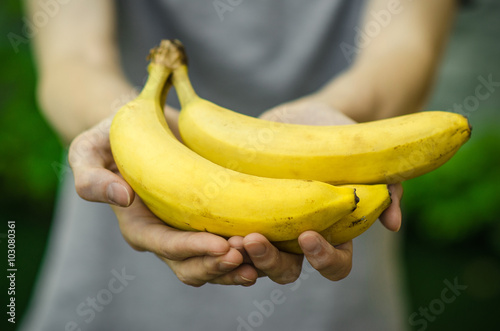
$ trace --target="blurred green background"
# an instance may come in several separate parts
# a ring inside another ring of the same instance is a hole
[[[0,2],[0,222],[0,253],[1,259],[0,289],[1,307],[0,330],[14,330],[13,326],[7,321],[6,307],[8,303],[7,288],[7,221],[16,221],[16,264],[17,268],[16,279],[16,320],[18,325],[27,304],[43,254],[52,217],[58,180],[57,166],[61,158],[62,147],[59,141],[43,118],[36,105],[35,94],[36,74],[29,45],[21,44],[15,53],[7,34],[11,32],[21,35],[22,27],[22,16],[21,1],[10,0]]]
[[[500,134],[498,123],[500,111],[500,0],[476,0],[474,4],[460,12],[437,79],[434,92],[427,109],[452,110],[461,108],[473,124],[472,138],[451,161],[438,170],[405,183],[405,195],[403,201],[404,223],[401,235],[404,239],[404,250],[402,254],[410,303],[408,322],[415,330],[491,330],[498,325],[497,318],[500,311],[500,199],[497,191],[500,186]],[[17,232],[17,286],[16,297],[18,322],[25,310],[43,255],[51,220],[61,172],[68,171],[62,164],[63,147],[37,108],[35,93],[36,73],[29,44],[20,44],[17,53],[9,41],[8,33],[12,32],[21,35],[23,14],[20,2],[15,0],[5,0],[0,3],[0,151],[0,242],[1,252],[6,252],[7,221],[15,220]],[[453,283],[456,277],[458,284],[467,286],[454,301],[443,305],[439,303],[446,279]],[[489,90],[488,98],[477,98],[476,90],[483,80],[494,81],[494,85],[482,89],[483,94]],[[0,277],[1,304],[4,308],[7,302],[5,277]],[[0,322],[0,330],[13,329],[3,312]],[[2,253],[2,270],[6,269],[6,254]]]

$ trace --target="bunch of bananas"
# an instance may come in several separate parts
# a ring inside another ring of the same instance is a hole
[[[358,236],[371,226],[392,201],[386,184],[399,182],[422,175],[444,164],[470,137],[470,126],[463,116],[446,112],[424,112],[383,120],[343,126],[312,126],[277,123],[242,115],[214,104],[197,96],[189,80],[185,53],[181,43],[175,40],[165,40],[150,52],[149,77],[138,97],[121,108],[114,117],[110,131],[111,149],[119,171],[151,211],[169,225],[182,230],[206,231],[226,237],[243,236],[255,232],[263,234],[281,250],[296,253],[302,253],[296,237],[306,230],[318,231],[334,246]],[[171,83],[175,88],[181,103],[179,126],[183,144],[171,133],[164,116],[163,107]],[[248,144],[249,136],[260,140],[259,148]]]

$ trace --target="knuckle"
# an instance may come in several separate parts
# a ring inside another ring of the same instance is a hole
[[[300,270],[299,272],[292,270],[288,271],[288,269],[283,275],[274,281],[277,283],[283,285],[295,282],[299,277],[300,275]]]
[[[85,199],[89,198],[87,196],[91,188],[91,183],[90,174],[86,172],[82,173],[80,173],[76,174],[74,178],[75,182],[75,188],[77,193],[81,198]]]
[[[175,240],[168,241],[170,240],[159,240],[161,241],[157,242],[155,246],[158,247],[158,254],[169,260],[177,261],[182,260],[182,259],[178,252],[178,245]],[[160,236],[163,237],[165,236]]]
[[[89,140],[88,136],[85,132],[80,135],[74,139],[70,145],[70,150],[69,159],[70,163],[77,162],[90,152],[95,150],[95,145]]]
[[[124,225],[121,219],[121,217],[118,217],[118,220],[121,233],[123,238],[131,248],[135,250],[141,252],[149,250],[141,244],[140,237],[141,233],[135,233],[128,227]]]
[[[254,261],[254,264],[260,269],[265,271],[266,270],[271,270],[275,269],[281,265],[282,264],[282,260],[279,252],[277,249],[273,249],[272,251],[261,258],[258,259],[258,261]]]
[[[174,272],[175,273],[178,279],[183,283],[190,286],[195,287],[199,287],[205,284],[205,282],[198,280],[195,279],[186,275],[182,272],[178,270]]]
[[[332,275],[331,280],[336,281],[342,280],[343,279],[347,277],[350,273],[352,268],[352,264],[347,264],[349,265],[344,266],[339,270]]]
[[[352,263],[349,263],[344,269],[344,271],[342,275],[342,278],[346,278],[350,273],[352,269]]]
[[[202,260],[203,266],[206,274],[212,278],[215,277],[219,276],[222,272],[218,269],[218,264],[216,263],[215,262],[213,258],[209,256],[204,256]]]
[[[297,268],[289,275],[288,282],[295,282],[299,277],[301,273],[301,267]]]
[[[179,236],[180,232],[173,233],[169,231],[164,231],[160,236],[156,236],[156,240],[154,244],[157,249],[158,253],[167,259],[171,260],[178,261],[184,260],[183,252],[186,252],[186,247],[182,238],[185,235]]]
[[[142,252],[146,251],[145,249],[140,246],[139,246],[135,244],[130,240],[126,238],[124,238],[125,240],[131,248],[135,250],[135,251]]]
[[[81,135],[76,136],[71,142],[69,146],[68,153],[68,160],[70,163],[74,162],[78,160],[78,155],[77,150],[78,152],[78,147],[81,143],[83,134],[79,134]]]
[[[318,258],[310,259],[310,263],[313,268],[319,271],[332,267],[332,262],[322,257],[316,257]]]
[[[277,264],[275,260],[269,259],[265,259],[267,260],[255,261],[254,260],[254,265],[259,269],[263,271],[269,271],[274,270]]]
[[[183,274],[179,272],[176,272],[176,275],[179,280],[183,283],[187,285],[191,285],[193,283],[191,279],[187,277]]]

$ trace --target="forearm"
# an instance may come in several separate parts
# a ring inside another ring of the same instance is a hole
[[[118,56],[114,42],[114,8],[111,0],[76,0],[60,6],[59,10],[35,36],[32,43],[38,74],[37,94],[40,108],[50,123],[64,141],[68,142],[79,133],[97,122],[111,113],[112,103],[119,95],[131,90],[119,70]],[[43,10],[43,0],[27,0],[26,5],[27,15],[32,16]]]
[[[121,67],[115,33],[115,15],[114,0],[74,0],[60,6],[59,10],[37,34],[33,41],[34,55],[38,71],[38,84],[37,91],[40,108],[52,126],[66,143],[82,132],[115,112],[120,106],[134,98],[138,93],[126,79]],[[27,0],[25,4],[28,16],[32,16],[43,10],[43,0]],[[178,113],[169,108],[166,112],[168,122],[176,133],[175,121]]]
[[[120,107],[138,95],[140,87],[133,87],[125,77],[119,64],[118,57],[108,56],[92,61],[88,59],[70,58],[66,61],[62,61],[52,68],[51,72],[43,75],[39,82],[38,92],[39,102],[46,117],[65,142],[69,142],[77,135],[93,126],[103,119],[113,115]],[[166,105],[165,110],[166,119],[173,133],[179,137],[177,125],[178,111]]]
[[[38,91],[39,103],[46,117],[62,138],[67,142],[71,141],[75,136],[107,117],[117,110],[119,106],[132,99],[136,93],[134,89],[120,73],[110,68],[101,68],[90,65],[83,65],[76,60],[62,63],[49,74],[40,81]]]
[[[395,49],[386,56],[373,56],[370,60],[357,62],[354,66],[331,82],[318,92],[318,98],[332,106],[358,122],[371,121],[401,115],[418,111],[423,108],[430,92],[437,63],[436,57],[428,53],[417,55],[418,51],[413,52],[408,49]]]
[[[430,92],[435,74],[453,20],[456,5],[454,0],[443,0],[439,1],[427,0],[416,1],[401,0],[397,12],[390,15],[390,23],[381,29],[379,34],[370,39],[368,43],[359,48],[359,54],[351,68],[327,84],[314,96],[359,122],[367,121],[396,116],[421,110],[424,106]],[[374,20],[372,13],[386,10],[389,2],[385,0],[373,0],[368,7],[364,22],[373,24]]]

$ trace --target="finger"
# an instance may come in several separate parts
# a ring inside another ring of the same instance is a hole
[[[381,214],[379,218],[382,224],[388,229],[392,231],[399,231],[402,223],[402,215],[400,203],[403,195],[403,188],[401,184],[392,184],[388,186],[389,190],[391,193],[392,202],[390,206]]]
[[[133,201],[135,194],[133,190],[126,181],[116,174],[104,168],[90,167],[74,167],[73,170],[75,181],[75,188],[80,197],[89,201],[109,203],[123,207],[129,206]]]
[[[132,247],[139,250],[147,250],[167,259],[180,261],[191,257],[208,255],[217,257],[225,254],[229,251],[230,247],[229,243],[223,238],[219,236],[205,232],[183,231],[172,228],[154,216],[144,205],[140,199],[136,199],[129,208],[113,207],[118,216],[120,228],[123,236]]]
[[[80,134],[71,143],[68,158],[71,166],[80,166],[91,165],[104,167],[113,161],[109,139],[110,118],[101,122],[94,127]]]
[[[280,105],[263,113],[259,117],[262,119],[276,122],[302,124],[315,125],[342,125],[355,123],[355,121],[333,107],[329,104],[316,98],[305,97],[300,99]]]
[[[236,249],[242,254],[243,258],[243,263],[247,263],[251,265],[252,261],[250,257],[246,251],[244,247],[243,237],[239,236],[234,236],[228,239],[228,244],[229,242],[230,246]]]
[[[319,234],[313,231],[306,231],[300,235],[298,239],[305,256],[312,266],[317,270],[326,278],[333,281],[337,281],[347,277],[351,270],[352,266],[352,252],[353,250],[352,241],[339,245],[335,247],[331,245]]]
[[[287,110],[287,109],[284,105],[280,105],[266,111],[259,116],[259,118],[264,120],[276,122],[284,122],[284,118],[286,118]]]
[[[110,203],[121,206],[129,206],[132,202],[134,198],[134,192],[124,179],[108,169],[115,164],[114,163],[109,143],[109,128],[107,122],[101,122],[103,123],[83,133],[73,140],[69,149],[68,159],[74,175],[76,192],[84,199],[90,201]]]
[[[262,235],[257,233],[253,233],[246,236],[243,241],[244,243],[244,247],[251,259],[255,268],[259,269],[275,282],[281,284],[286,284],[295,281],[300,275],[303,258],[303,255],[292,254],[281,252],[274,246]]]
[[[234,270],[224,274],[208,282],[210,283],[224,285],[234,285],[251,286],[255,284],[257,280],[258,276],[258,272],[255,268],[248,264],[243,264]]]
[[[179,279],[179,280],[188,285],[198,287],[223,275],[235,269],[241,264],[243,259],[240,253],[236,249],[232,248],[225,255],[217,257],[209,256],[194,257],[181,261],[177,261],[161,258],[174,272]],[[229,278],[224,278],[228,285],[242,285],[238,283],[231,284]],[[239,280],[237,277],[233,280]]]

